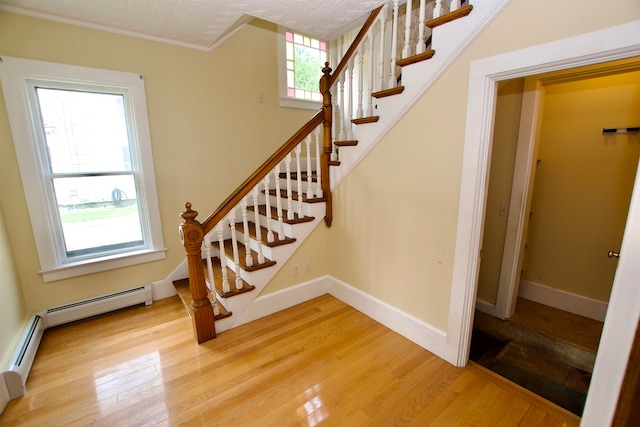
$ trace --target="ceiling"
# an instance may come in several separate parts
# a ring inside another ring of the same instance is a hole
[[[371,10],[381,4],[382,0],[0,0],[0,10],[12,12],[77,25],[141,37],[203,50],[210,50],[235,29],[255,17],[278,24],[316,38],[330,39],[362,23]]]

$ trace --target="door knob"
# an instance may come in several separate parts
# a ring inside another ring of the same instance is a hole
[[[611,258],[619,258],[619,252],[609,251],[608,253],[608,257]]]

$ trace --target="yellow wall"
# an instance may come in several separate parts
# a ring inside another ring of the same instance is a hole
[[[8,237],[2,210],[0,207],[0,272],[2,272],[2,278],[0,281],[0,319],[2,326],[0,329],[0,367],[4,368],[9,358],[14,347],[14,343],[18,340],[23,324],[27,321],[28,315],[27,309],[24,301]]]
[[[282,108],[278,106],[278,87],[275,26],[257,20],[240,30],[211,53],[7,13],[0,11],[0,55],[140,73],[144,75],[161,218],[167,255],[166,260],[45,284],[38,272],[38,260],[3,99],[0,111],[0,169],[2,173],[0,196],[19,279],[28,312],[163,279],[184,259],[184,249],[180,246],[177,229],[185,202],[190,200],[202,219],[219,205],[243,180],[312,115],[311,111]],[[259,92],[265,93],[265,103],[258,103]]]
[[[619,251],[640,152],[640,134],[602,135],[602,128],[640,126],[640,71],[587,80],[545,86],[545,99],[540,139],[539,158],[535,181],[525,256],[523,279],[572,293],[607,302],[618,262],[607,257],[608,250]]]
[[[519,128],[524,83],[524,79],[514,79],[505,81],[499,83],[497,96],[488,191],[486,207],[483,243],[477,295],[479,299],[492,304],[496,303],[506,232],[509,206]],[[501,205],[505,205],[507,209],[506,213],[501,213]]]
[[[562,1],[514,0],[461,56],[352,174],[344,180],[334,195],[334,230],[331,235],[331,273],[338,278],[446,332],[456,233],[456,228],[470,61],[640,19],[640,4],[635,0]]]

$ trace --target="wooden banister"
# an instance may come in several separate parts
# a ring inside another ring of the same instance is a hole
[[[380,6],[372,11],[343,57],[331,76],[329,82],[329,88],[331,88],[355,52],[359,45],[365,37],[370,28],[374,23],[379,13],[384,6]]]
[[[219,207],[202,222],[203,231],[205,234],[210,232],[216,224],[220,221],[259,183],[264,179],[266,175],[274,169],[276,165],[282,161],[291,150],[292,150],[310,134],[315,128],[321,124],[324,118],[324,111],[322,110],[317,113],[267,160],[229,196],[226,200],[221,203]]]

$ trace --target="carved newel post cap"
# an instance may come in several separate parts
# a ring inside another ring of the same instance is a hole
[[[185,211],[181,212],[181,216],[184,220],[185,222],[190,221],[194,221],[198,214],[198,212],[191,209],[192,205],[190,202],[186,202],[188,203],[185,203]]]
[[[322,71],[325,76],[330,74],[332,70],[333,69],[329,67],[329,62],[325,62],[325,66],[322,69]]]

